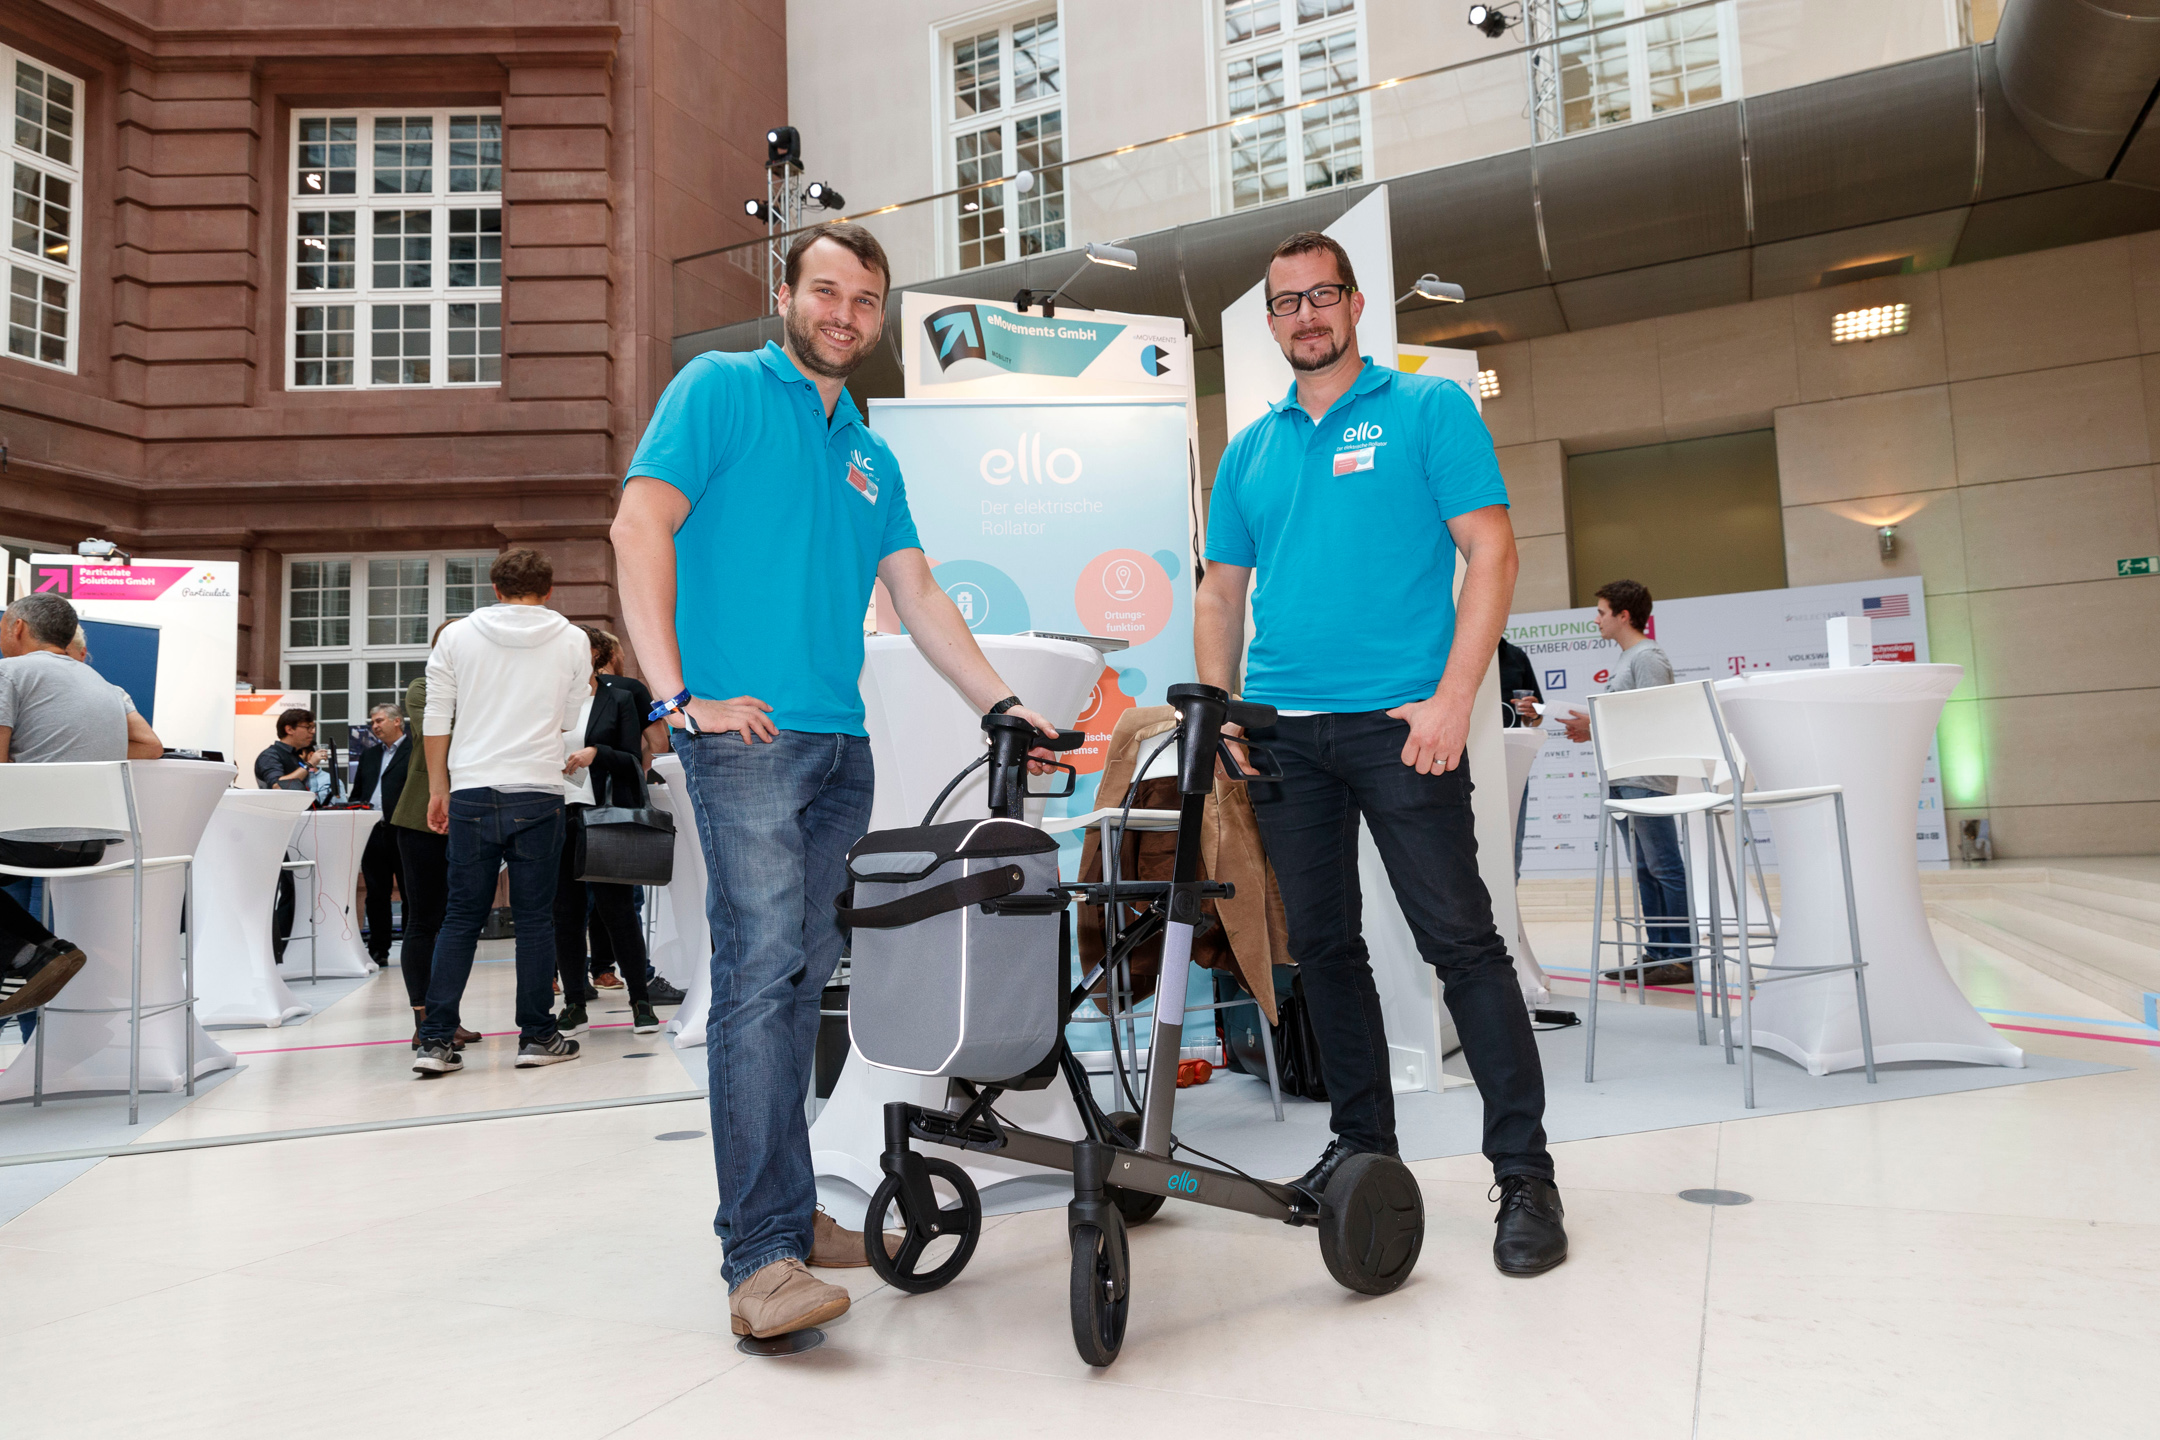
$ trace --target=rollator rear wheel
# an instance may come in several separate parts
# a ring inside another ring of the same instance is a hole
[[[1415,1178],[1396,1157],[1368,1153],[1354,1156],[1338,1168],[1323,1197],[1319,1225],[1320,1251],[1331,1276],[1348,1290],[1370,1295],[1387,1294],[1400,1287],[1409,1277],[1421,1252],[1424,1224],[1421,1192]]]
[[[1129,1272],[1127,1238],[1121,1217],[1105,1232],[1092,1225],[1077,1226],[1071,1232],[1072,1257],[1070,1298],[1073,1335],[1080,1357],[1093,1367],[1106,1367],[1116,1359],[1122,1345],[1130,1301],[1129,1283],[1125,1295],[1113,1297],[1114,1278],[1113,1253],[1117,1256],[1117,1267]]]
[[[1168,1195],[1109,1186],[1108,1190],[1111,1198],[1129,1225],[1141,1225],[1158,1213],[1166,1202]],[[1134,1146],[1138,1145],[1141,1132],[1140,1117],[1128,1111],[1117,1111],[1107,1117],[1113,1127],[1125,1136]]]
[[[953,1281],[967,1265],[982,1231],[982,1211],[977,1189],[960,1165],[935,1156],[914,1156],[927,1172],[939,1207],[927,1221],[931,1235],[922,1235],[912,1221],[926,1217],[905,1216],[900,1178],[888,1174],[873,1194],[864,1226],[866,1256],[876,1274],[887,1283],[907,1293],[928,1293]],[[888,1254],[883,1240],[887,1231],[903,1232],[897,1254]]]

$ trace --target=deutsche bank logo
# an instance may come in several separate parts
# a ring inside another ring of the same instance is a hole
[[[1563,669],[1546,671],[1544,677],[1544,688],[1549,691],[1554,690],[1562,690],[1567,688],[1567,672]]]

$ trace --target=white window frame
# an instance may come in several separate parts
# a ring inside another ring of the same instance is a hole
[[[1301,41],[1354,33],[1357,75],[1351,89],[1373,84],[1366,19],[1373,0],[1357,0],[1351,12],[1299,23],[1296,0],[1280,0],[1281,26],[1272,33],[1231,44],[1226,34],[1226,0],[1203,0],[1213,56],[1209,85],[1221,121],[1232,121],[1229,70],[1234,63],[1276,51],[1282,57],[1284,94],[1278,105],[1296,107],[1309,98],[1301,88],[1298,46]],[[1240,134],[1233,126],[1214,158],[1218,175],[1217,214],[1299,199],[1337,186],[1306,188],[1303,110],[1293,107],[1280,115],[1283,125],[1288,188],[1280,200],[1262,200],[1240,208],[1235,195],[1233,149]],[[1373,127],[1368,95],[1353,96],[1358,109],[1361,178],[1348,184],[1367,184],[1373,177]]]
[[[449,212],[464,209],[507,209],[501,191],[450,191],[450,117],[476,115],[502,121],[499,104],[450,107],[313,107],[291,111],[286,145],[288,198],[282,278],[285,295],[285,389],[298,393],[368,390],[497,389],[502,380],[450,381],[448,308],[454,303],[498,306],[498,377],[503,286],[450,286]],[[373,216],[376,212],[426,210],[430,215],[431,286],[377,290],[372,283]],[[432,189],[425,193],[374,194],[374,129],[377,119],[424,116],[434,121]],[[429,380],[425,382],[379,382],[372,380],[372,310],[377,304],[429,306]],[[298,383],[297,315],[301,308],[349,305],[353,311],[353,382],[341,385]],[[355,214],[353,288],[299,290],[297,281],[301,257],[300,218],[304,214],[348,210]],[[303,121],[350,118],[357,121],[355,194],[332,195],[310,192],[303,186],[300,152]]]
[[[937,162],[937,190],[958,187],[957,140],[995,125],[1000,129],[1001,181],[997,188],[1007,216],[1005,253],[1001,259],[962,266],[959,210],[964,196],[936,206],[937,247],[951,273],[1072,249],[1075,245],[1070,182],[1065,176],[1071,160],[1070,39],[1064,0],[1037,0],[1033,3],[1001,3],[937,22],[931,31],[936,101],[934,128]],[[1036,251],[1022,253],[1019,208],[1024,198],[1008,184],[1019,168],[1017,123],[1053,112],[1060,116],[1060,172],[1063,185],[1062,243]],[[1059,88],[1053,95],[1019,103],[1012,98],[1014,73],[1012,39],[1014,26],[1055,13],[1059,38]],[[953,53],[955,44],[993,30],[1000,36],[1000,106],[962,119],[957,116]]]
[[[1648,24],[1635,23],[1622,33],[1627,53],[1630,108],[1629,120],[1598,123],[1579,129],[1567,128],[1564,69],[1560,74],[1557,102],[1562,139],[1594,133],[1741,98],[1744,93],[1741,86],[1739,30],[1734,4],[1726,3],[1709,10],[1717,29],[1721,94],[1715,99],[1682,105],[1672,110],[1653,112],[1650,105],[1650,76],[1648,68]],[[1644,0],[1623,0],[1625,18],[1633,22],[1656,18],[1660,12],[1645,9]],[[1551,0],[1555,15],[1569,7],[1566,0]],[[1564,44],[1570,37],[1557,32],[1556,37]],[[1698,11],[1681,19],[1695,18],[1703,13]],[[1556,59],[1561,53],[1561,47],[1555,47]]]
[[[20,269],[41,278],[58,280],[67,285],[65,359],[61,364],[15,353],[0,334],[0,357],[63,373],[79,372],[84,204],[82,180],[87,86],[81,78],[28,53],[0,45],[0,66],[4,66],[5,120],[0,135],[0,154],[7,160],[0,181],[8,196],[8,240],[0,266],[0,297],[8,306],[8,323],[12,325],[14,271]],[[67,164],[15,143],[15,87],[18,61],[74,86],[73,143]],[[42,253],[26,253],[13,247],[14,169],[20,163],[67,182],[71,190],[67,259],[57,263]]]
[[[453,560],[477,562],[476,607],[494,603],[485,577],[498,552],[478,549],[455,549],[426,552],[396,551],[292,554],[283,558],[279,643],[281,674],[289,680],[293,664],[317,665],[345,663],[351,666],[347,693],[360,711],[346,717],[351,724],[364,721],[367,695],[366,666],[371,663],[425,660],[430,648],[424,640],[418,643],[369,644],[367,637],[368,566],[370,561],[426,559],[428,566],[428,606],[426,632],[430,637],[446,618],[446,566]],[[290,643],[294,565],[312,562],[344,563],[350,566],[349,640],[341,645],[296,646]]]

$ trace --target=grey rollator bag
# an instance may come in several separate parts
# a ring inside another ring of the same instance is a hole
[[[1066,977],[1061,941],[1067,897],[1059,887],[1056,840],[1020,820],[991,818],[871,833],[849,851],[850,891],[838,898],[837,918],[852,931],[849,1030],[854,1047],[874,1066],[912,1074],[993,1082],[1025,1073],[1049,1055],[1063,1030]]]

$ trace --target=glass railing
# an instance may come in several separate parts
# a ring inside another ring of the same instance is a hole
[[[1757,96],[1957,47],[1959,18],[1935,0],[1893,0],[1861,9],[1825,0],[1524,0],[1524,21],[1472,58],[1319,96],[1280,103],[1200,129],[1072,158],[1046,147],[1038,169],[835,214],[809,209],[799,228],[844,217],[876,233],[892,261],[895,288],[1087,243],[1129,238],[1241,210],[1470,161],[1748,96]],[[683,335],[755,318],[770,311],[765,235],[682,258],[673,264],[674,334]]]

